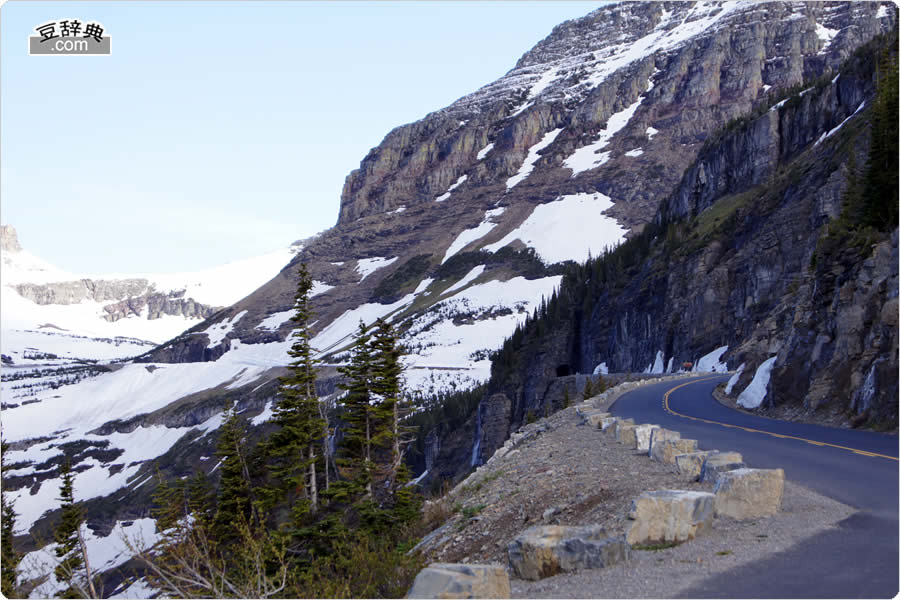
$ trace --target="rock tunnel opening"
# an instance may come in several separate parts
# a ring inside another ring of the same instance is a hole
[[[569,364],[561,364],[556,369],[556,376],[561,377],[568,376],[574,374]]]

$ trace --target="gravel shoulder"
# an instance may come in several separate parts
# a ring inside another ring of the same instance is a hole
[[[711,491],[712,485],[692,481],[673,466],[653,461],[644,454],[617,443],[612,437],[580,421],[573,406],[519,429],[520,443],[504,457],[490,460],[438,502],[430,503],[426,511],[436,523],[443,522],[420,546],[429,562],[450,562],[507,564],[506,545],[530,526],[547,524],[576,525],[602,524],[612,536],[624,532],[632,499],[644,491],[663,489]],[[749,523],[717,518],[712,529],[689,543],[662,550],[634,550],[630,562],[605,569],[562,574],[533,583],[511,577],[512,597],[531,598],[627,598],[672,597],[710,576],[772,555],[832,527],[855,512],[851,508],[787,481],[781,513]]]

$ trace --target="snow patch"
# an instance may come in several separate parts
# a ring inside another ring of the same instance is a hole
[[[536,206],[531,215],[516,229],[497,242],[484,246],[484,250],[494,252],[518,239],[530,247],[548,264],[571,260],[583,262],[591,255],[595,256],[623,241],[627,230],[621,227],[616,220],[604,214],[613,204],[609,197],[599,193],[581,193],[562,196],[556,201]]]
[[[760,406],[766,395],[771,372],[774,366],[777,356],[768,359],[759,366],[752,380],[745,390],[738,396],[737,403],[746,408],[756,408]]]
[[[609,160],[611,152],[601,152],[610,142],[614,135],[626,126],[644,98],[639,96],[638,100],[621,111],[612,115],[607,121],[606,125],[594,142],[578,149],[563,162],[564,167],[572,169],[572,178],[580,173],[601,166]]]
[[[529,148],[528,154],[516,175],[509,178],[506,183],[507,189],[510,189],[529,176],[540,156],[539,152],[551,144],[563,129],[559,128],[546,133],[541,140]]]
[[[816,34],[822,43],[822,47],[818,53],[819,54],[824,54],[827,48],[831,43],[840,30],[830,29],[818,22],[815,27]]]
[[[273,409],[273,400],[267,401],[263,410],[260,414],[250,419],[251,425],[257,426],[271,419],[274,414]]]
[[[648,138],[648,139],[652,141],[653,137],[660,131],[650,126],[648,126],[645,132]]]
[[[819,139],[815,142],[814,146],[816,146],[826,139],[831,136],[842,128],[844,124],[863,109],[865,105],[865,101],[863,101],[853,113],[842,121],[842,122],[832,129],[822,134]]]
[[[486,211],[484,219],[479,225],[474,228],[468,229],[461,232],[448,248],[440,264],[445,263],[448,259],[457,253],[463,248],[472,242],[482,238],[493,229],[496,225],[492,220],[501,215],[506,209],[502,207]]]
[[[489,143],[477,153],[476,160],[480,161],[484,159],[487,155],[494,147],[494,143]]]
[[[449,294],[466,286],[467,285],[483,273],[485,269],[485,265],[479,265],[470,270],[462,279],[445,290],[443,294],[445,295]]]
[[[232,331],[234,326],[241,318],[247,314],[248,310],[243,310],[231,318],[212,325],[203,332],[207,334],[209,338],[209,342],[207,348],[212,348],[217,345],[225,339],[226,335]]]
[[[640,147],[633,150],[629,151],[625,153],[625,156],[632,157],[637,157],[643,154],[643,150]]]
[[[651,374],[662,374],[664,371],[664,356],[662,351],[658,351],[656,355],[655,360],[652,367],[650,371]]]
[[[296,311],[292,309],[275,313],[274,313],[264,319],[257,325],[255,329],[264,330],[277,330],[282,325],[293,317]]]
[[[593,375],[608,375],[609,373],[608,367],[606,362],[602,362],[597,365],[593,371]]]
[[[728,372],[727,365],[721,361],[722,355],[728,350],[728,346],[722,346],[705,355],[698,360],[693,367],[692,372]]]
[[[388,258],[376,257],[371,258],[359,259],[357,262],[356,270],[361,275],[360,282],[361,282],[372,273],[377,270],[388,266],[400,258],[398,257]]]
[[[728,381],[724,391],[725,395],[731,395],[734,386],[738,381],[743,372],[745,367],[745,363],[741,363],[734,375]]]

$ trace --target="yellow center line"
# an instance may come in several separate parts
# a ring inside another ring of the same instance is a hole
[[[871,457],[878,457],[898,461],[897,457],[872,452],[814,440],[741,426],[691,416],[682,414],[672,409],[669,405],[669,397],[671,393],[681,388],[698,383],[709,381],[716,378],[714,377],[701,378],[681,384],[667,391],[663,397],[663,406],[666,412],[679,417],[709,424],[713,424],[723,426],[729,428],[735,428],[754,433],[758,433],[782,439],[790,439],[805,442],[817,446],[826,446],[849,451],[859,455]]]

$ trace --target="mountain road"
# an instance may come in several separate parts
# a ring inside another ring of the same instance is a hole
[[[613,415],[633,419],[638,423],[652,423],[681,432],[683,438],[697,439],[699,448],[740,451],[748,468],[783,468],[787,479],[855,508],[858,512],[829,530],[758,563],[742,566],[707,580],[683,592],[683,597],[784,598],[870,598],[895,597],[898,589],[898,436],[770,419],[740,412],[718,403],[712,396],[713,389],[729,377],[720,374],[689,380],[648,385],[623,395],[610,407]]]

